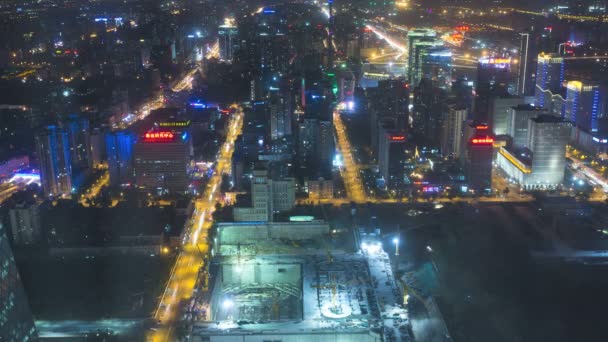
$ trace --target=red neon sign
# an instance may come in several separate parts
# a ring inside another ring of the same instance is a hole
[[[405,140],[405,136],[391,136],[391,140],[394,141],[401,141]]]
[[[144,135],[146,140],[152,140],[150,141],[159,140],[170,140],[174,138],[174,134],[171,132],[149,132]]]
[[[494,139],[490,137],[487,137],[483,138],[473,138],[471,141],[472,143],[477,145],[486,144],[492,144],[494,141]]]

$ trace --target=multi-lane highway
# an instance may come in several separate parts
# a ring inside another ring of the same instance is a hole
[[[192,297],[196,284],[200,281],[199,277],[206,277],[206,273],[200,272],[201,268],[210,249],[207,239],[209,230],[213,223],[211,219],[215,206],[219,199],[222,175],[230,172],[232,155],[234,151],[234,142],[242,130],[243,120],[243,113],[240,107],[233,105],[234,113],[230,122],[226,140],[218,152],[213,173],[201,197],[195,200],[195,210],[191,218],[186,225],[182,234],[181,246],[174,266],[171,271],[169,278],[154,315],[154,319],[159,323],[147,333],[147,341],[163,342],[174,340],[174,326],[180,319],[180,305],[186,305]]]

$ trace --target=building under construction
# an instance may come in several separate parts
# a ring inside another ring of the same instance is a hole
[[[385,298],[377,298],[379,283],[385,286],[388,282],[371,274],[367,255],[355,248],[355,239],[351,232],[338,233],[323,221],[305,222],[263,223],[221,223],[216,226],[209,288],[207,318],[193,323],[191,337],[195,341],[382,341],[385,328],[381,312],[383,305],[378,301],[389,301]],[[388,274],[392,274],[389,263]]]

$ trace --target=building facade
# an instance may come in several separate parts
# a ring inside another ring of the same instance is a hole
[[[36,146],[36,151],[38,156],[41,176],[41,183],[45,196],[68,197],[72,194],[72,173],[70,147],[67,132],[55,126],[49,126],[35,136]]]
[[[27,298],[23,288],[10,245],[4,227],[0,223],[0,341],[17,341],[21,342],[36,341],[38,338]]]

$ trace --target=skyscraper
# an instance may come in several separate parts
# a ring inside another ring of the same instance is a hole
[[[560,89],[564,76],[564,58],[556,54],[540,54],[538,57],[538,61],[536,75],[535,95],[536,99],[536,105],[542,107],[547,107],[549,98],[553,93],[557,93]]]
[[[404,183],[405,170],[404,167],[406,145],[406,138],[404,134],[398,130],[382,128],[379,140],[379,147],[378,166],[380,174],[385,181],[387,185],[394,187]]]
[[[528,140],[529,148],[532,152],[532,173],[529,177],[527,183],[532,185],[537,184],[540,186],[554,186],[562,183],[564,178],[566,162],[565,156],[566,148],[570,134],[571,124],[562,118],[550,115],[541,115],[530,120],[530,126],[528,134]]]
[[[412,56],[412,63],[414,64],[408,66],[411,85],[417,86],[423,77],[423,64],[428,61],[430,64],[432,59],[430,55],[432,51],[436,51],[436,57],[434,58],[435,62],[441,62],[441,68],[447,71],[447,66],[444,58],[440,56],[448,54],[443,49],[444,42],[441,39],[424,37],[417,40],[413,43],[412,48],[409,52]],[[428,80],[433,80],[430,76]],[[429,70],[431,65],[429,64]]]
[[[468,182],[469,187],[480,193],[484,192],[491,189],[492,164],[493,152],[493,144],[494,140],[491,136],[484,134],[488,130],[486,129],[477,133],[470,138],[468,140],[465,147],[466,151],[465,152],[464,164],[465,176]]]
[[[137,142],[134,147],[134,171],[136,183],[140,188],[152,189],[156,190],[161,189],[173,193],[183,193],[188,190],[189,181],[188,176],[188,168],[192,152],[192,144],[190,135],[187,131],[183,132],[164,130],[154,130],[146,133]]]
[[[72,189],[72,174],[70,148],[67,132],[55,126],[47,126],[44,130],[38,133],[35,138],[36,144],[36,151],[38,156],[41,175],[41,180],[42,186],[45,196],[70,196]]]
[[[513,146],[517,148],[528,147],[529,149],[528,143],[529,123],[530,119],[542,114],[548,114],[545,109],[527,104],[522,104],[512,107],[508,110],[507,125],[508,134],[513,138]]]
[[[523,96],[529,96],[534,94],[534,83],[536,72],[536,64],[537,54],[533,38],[529,32],[519,34],[520,36],[519,63],[518,81],[517,94]]]
[[[462,145],[461,141],[463,134],[463,126],[467,118],[468,111],[467,111],[466,107],[457,107],[454,106],[450,107],[442,124],[441,141],[441,151],[444,156],[453,156],[458,157],[461,153],[460,149]]]
[[[606,104],[607,98],[606,89],[597,84],[585,83],[578,81],[569,81],[566,87],[567,91],[566,96],[564,117],[568,120],[574,123],[578,127],[590,133],[598,132],[599,128],[598,120],[606,114]]]
[[[391,79],[387,80],[382,80],[378,82],[378,87],[368,90],[370,106],[371,107],[370,114],[371,121],[370,125],[371,131],[372,149],[376,154],[378,151],[379,128],[386,122],[391,122],[394,128],[400,130],[403,134],[407,133],[407,125],[409,113],[409,84],[403,79]]]
[[[26,295],[23,288],[20,278],[4,227],[0,223],[0,341],[15,341],[24,342],[37,340],[37,335]]]
[[[133,152],[135,141],[135,136],[132,132],[126,131],[118,131],[107,133],[105,139],[106,152],[108,163],[108,167],[110,178],[110,184],[113,186],[129,183],[133,181]]]
[[[270,138],[273,140],[282,138],[291,134],[292,132],[291,128],[292,122],[292,110],[290,106],[288,94],[286,92],[282,92],[280,89],[272,88],[268,95],[267,106],[269,112],[270,126]]]
[[[433,47],[421,53],[420,78],[426,78],[431,80],[433,86],[445,90],[450,90],[452,83],[452,52],[448,48],[441,46]]]
[[[89,120],[77,115],[70,115],[65,122],[62,123],[62,127],[64,128],[68,135],[69,144],[72,168],[75,169],[79,169],[86,168],[91,166],[91,140],[89,126]]]
[[[238,28],[228,21],[218,27],[218,35],[219,51],[220,59],[226,61],[232,61],[234,53],[235,47],[239,45],[236,43],[238,32]]]
[[[436,33],[434,30],[425,28],[409,30],[407,35],[408,43],[408,80],[410,84],[417,86],[417,84],[412,83],[414,78],[415,68],[415,50],[414,45],[422,39],[427,38],[431,38],[436,37]]]
[[[495,136],[509,134],[511,116],[509,112],[511,108],[521,104],[532,104],[535,99],[531,96],[503,96],[499,97],[495,97],[491,99],[489,118],[489,123]]]
[[[511,70],[512,61],[508,58],[491,58],[486,57],[480,58],[477,69],[476,96],[474,112],[475,112],[474,119],[485,122],[489,121],[489,116],[490,102],[493,97],[509,95],[508,89],[511,83]]]

